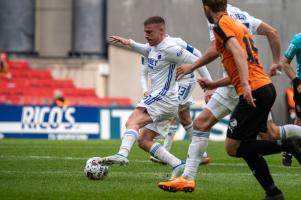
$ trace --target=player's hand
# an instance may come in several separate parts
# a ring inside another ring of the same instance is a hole
[[[112,36],[108,37],[110,38],[110,43],[115,44],[120,43],[124,45],[129,45],[129,39],[124,38],[119,36]]]
[[[214,93],[214,90],[206,90],[205,93],[205,103],[207,104]]]
[[[181,65],[181,66],[177,68],[176,75],[176,79],[178,80],[182,78],[183,76],[189,74],[193,72],[192,68],[192,64],[185,64]]]
[[[144,92],[144,97],[149,96],[151,95],[151,91],[148,91]]]
[[[197,81],[201,88],[205,90],[213,90],[217,88],[218,87],[215,83],[215,82],[210,80],[206,78],[199,78]]]
[[[256,107],[255,100],[257,100],[253,98],[251,89],[249,84],[245,84],[243,87],[243,93],[244,91],[243,96],[245,100],[246,100],[248,104],[255,108]]]
[[[270,67],[270,71],[269,75],[272,77],[272,76],[281,75],[282,74],[281,70],[282,68],[280,64],[278,63],[273,63]]]

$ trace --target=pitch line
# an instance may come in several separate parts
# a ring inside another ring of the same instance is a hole
[[[83,173],[81,171],[69,170],[57,170],[37,171],[27,171],[7,170],[0,170],[1,175],[2,174],[31,174],[35,175],[42,174],[61,174],[65,175],[70,176],[82,175]],[[153,176],[151,177],[158,176],[164,178],[168,177],[170,173],[166,172],[141,172],[135,171],[135,176],[131,173],[127,172],[122,172],[110,171],[109,174],[110,177],[114,177],[127,176],[131,177],[136,176],[140,177],[143,176]],[[252,173],[236,173],[228,172],[230,173],[218,172],[213,172],[215,173],[209,172],[198,172],[198,175],[203,176],[214,176],[212,177],[221,176],[232,176],[230,177],[237,176],[253,176]],[[272,173],[273,176],[284,177],[300,177],[301,175],[301,174],[297,173],[288,173],[290,174],[284,173]]]
[[[20,156],[12,155],[0,155],[0,158],[18,160],[37,159],[37,160],[41,159],[50,160],[80,160],[84,161],[88,159],[90,157],[73,157],[67,156],[63,157],[55,156],[49,156],[31,155]],[[211,163],[207,166],[215,166],[234,167],[248,167],[246,164],[242,163]],[[129,163],[152,163],[152,162],[146,159],[147,160],[142,160],[134,159],[129,161],[131,162]],[[285,167],[279,164],[280,165],[269,165],[270,167],[279,168],[285,168]],[[291,166],[293,167],[289,167],[289,169],[300,169],[300,167],[299,167]]]

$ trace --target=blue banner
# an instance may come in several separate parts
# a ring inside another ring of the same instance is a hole
[[[51,139],[100,139],[104,140],[113,139],[120,139],[125,129],[125,124],[129,116],[132,112],[134,108],[102,107],[104,108],[94,107],[66,107],[44,106],[16,106],[2,105],[0,108],[0,138],[28,138]],[[228,116],[214,126],[211,132],[210,140],[218,141],[225,139],[229,118]],[[178,130],[175,137],[176,140],[182,140],[186,138],[184,128],[178,124]],[[201,109],[192,109],[191,113],[193,120],[201,111]]]

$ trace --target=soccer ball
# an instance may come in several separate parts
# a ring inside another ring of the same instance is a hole
[[[84,171],[85,176],[90,179],[93,180],[103,180],[108,174],[108,170],[109,168],[110,167],[99,164],[98,160],[101,159],[98,157],[95,157],[88,159],[85,166]]]

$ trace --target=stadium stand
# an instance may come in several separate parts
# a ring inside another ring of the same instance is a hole
[[[127,107],[132,105],[130,98],[119,98],[107,97],[101,98],[97,97],[94,89],[86,89],[78,88],[74,85],[73,80],[61,80],[53,79],[50,70],[40,69],[32,69],[27,61],[23,60],[11,60],[9,63],[9,68],[13,78],[11,80],[5,79],[0,79],[0,104],[27,105],[51,105],[53,100],[53,92],[57,89],[61,90],[72,106],[103,106],[105,107],[110,106]]]

